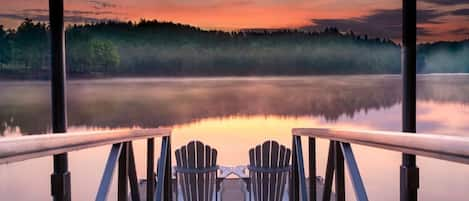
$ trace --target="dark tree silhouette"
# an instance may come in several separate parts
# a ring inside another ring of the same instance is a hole
[[[139,23],[114,21],[69,26],[66,31],[67,37],[67,62],[71,76],[94,76],[99,75],[122,76],[212,76],[229,75],[233,76],[256,75],[311,75],[334,74],[387,74],[400,72],[400,46],[389,39],[383,38],[372,38],[367,35],[358,35],[352,31],[343,32],[334,27],[327,27],[324,31],[308,32],[297,30],[249,30],[237,32],[210,31],[187,25],[143,19]],[[49,58],[48,26],[42,23],[35,23],[27,18],[16,30],[6,31],[0,28],[0,63],[3,75],[19,74],[24,75],[47,75]],[[418,70],[422,73],[441,72],[469,72],[467,56],[469,47],[467,40],[453,43],[443,43],[423,44],[419,46]]]

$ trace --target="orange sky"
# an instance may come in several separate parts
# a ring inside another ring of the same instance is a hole
[[[142,18],[178,22],[201,27],[205,29],[237,30],[252,28],[304,28],[316,30],[321,29],[325,26],[335,26],[344,31],[351,30],[360,33],[398,39],[400,29],[396,29],[396,19],[400,17],[394,12],[386,14],[388,10],[398,10],[401,6],[401,1],[397,0],[259,0],[135,0],[75,0],[73,1],[65,1],[65,9],[69,11],[67,14],[69,23],[80,23],[106,19],[128,21],[126,20],[137,21]],[[419,0],[419,8],[422,12],[422,21],[419,26],[425,30],[419,35],[419,41],[452,40],[458,40],[469,38],[469,9],[469,0]],[[18,25],[22,18],[27,17],[39,20],[47,19],[47,0],[1,0],[0,13],[0,23],[10,28]]]

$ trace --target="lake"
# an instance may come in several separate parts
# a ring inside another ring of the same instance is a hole
[[[353,76],[272,77],[220,78],[160,78],[76,80],[68,81],[68,117],[69,131],[133,128],[173,127],[173,150],[193,139],[201,140],[219,150],[219,164],[226,166],[245,165],[248,161],[248,149],[268,139],[274,139],[290,147],[291,141],[291,127],[323,127],[399,131],[401,127],[401,77],[394,75],[359,75]],[[417,131],[423,132],[450,135],[469,136],[469,75],[459,74],[455,75],[426,75],[418,77],[417,90]],[[1,81],[0,86],[0,136],[5,137],[46,133],[50,131],[50,98],[49,83],[42,81]],[[52,157],[47,157],[0,166],[0,193],[2,200],[29,201],[50,200],[49,189],[49,176],[52,170]],[[399,153],[353,145],[354,149],[370,200],[394,201],[399,199],[399,167],[402,159]],[[436,201],[445,200],[466,200],[469,183],[469,167],[454,163],[419,157],[417,163],[420,168],[421,184],[419,195],[422,200]],[[70,167],[72,174],[72,200],[93,200],[95,195],[110,146],[70,153]],[[137,141],[135,146],[138,176],[143,179],[145,173],[145,141]],[[328,141],[318,140],[318,175],[324,176]],[[346,178],[348,200],[354,200],[350,181]],[[111,192],[111,200],[116,193],[114,187]]]

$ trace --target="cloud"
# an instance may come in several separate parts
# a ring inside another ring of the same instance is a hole
[[[424,2],[440,5],[456,5],[465,4],[469,4],[469,0],[421,0]]]
[[[99,15],[103,15],[116,14],[116,13],[109,11],[94,11],[76,10],[64,10],[64,14],[67,15],[94,15],[98,16]],[[21,12],[27,15],[30,14],[40,14],[47,15],[49,11],[46,9],[24,9],[19,12]]]
[[[465,8],[467,9],[458,9],[450,12],[450,14],[458,16],[469,16],[469,9]]]
[[[342,30],[352,30],[359,33],[372,35],[372,36],[396,39],[401,37],[402,31],[402,9],[380,9],[374,11],[370,14],[365,16],[345,19],[313,19],[311,20],[314,25],[302,27],[302,29],[311,30],[322,30],[327,27],[336,27]],[[418,24],[440,24],[444,22],[438,20],[438,18],[446,15],[446,13],[431,9],[423,9],[418,12],[417,16]],[[418,31],[419,35],[426,36],[431,35],[431,31],[419,26]]]
[[[92,11],[70,10],[64,10],[64,21],[68,23],[76,23],[108,21],[111,19],[107,18],[99,17],[102,15],[112,15],[117,13],[109,11]],[[0,18],[4,18],[14,20],[23,20],[27,18],[34,21],[38,21],[45,22],[49,20],[49,14],[47,9],[24,9],[14,13],[0,13]]]
[[[114,4],[109,2],[97,0],[89,0],[88,2],[92,4],[95,9],[101,9],[112,8],[116,8],[117,6],[117,4]]]
[[[458,35],[469,35],[469,29],[467,28],[458,28],[460,29],[455,29],[450,31],[450,33]]]
[[[34,15],[26,16],[19,14],[1,14],[0,12],[0,17],[15,20],[23,20],[27,18],[32,20],[35,21],[39,21],[43,22],[49,20],[49,16],[47,15]],[[97,18],[81,16],[67,15],[69,16],[64,16],[64,21],[70,23],[74,23],[93,22],[108,21],[111,19]]]
[[[25,16],[16,14],[0,13],[0,17],[2,18],[11,19],[18,20],[22,20],[26,18]],[[39,17],[42,19],[44,16],[43,16]],[[44,17],[47,17],[47,21],[48,20],[48,16],[46,16]],[[41,21],[45,21],[43,20],[38,20]]]
[[[417,27],[417,35],[420,36],[433,36],[432,32],[428,29],[421,27]]]

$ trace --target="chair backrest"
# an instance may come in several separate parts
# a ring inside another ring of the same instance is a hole
[[[205,145],[201,142],[197,141],[193,141],[175,151],[177,165],[175,169],[177,182],[181,190],[182,197],[184,201],[212,201],[216,196],[216,182],[218,166],[216,165],[217,161],[217,151],[209,146]]]
[[[289,162],[291,153],[290,149],[274,141],[268,141],[249,150],[249,154],[250,164],[248,168],[251,184],[250,188],[255,201],[279,201],[283,199],[286,184],[289,178],[290,168]]]

